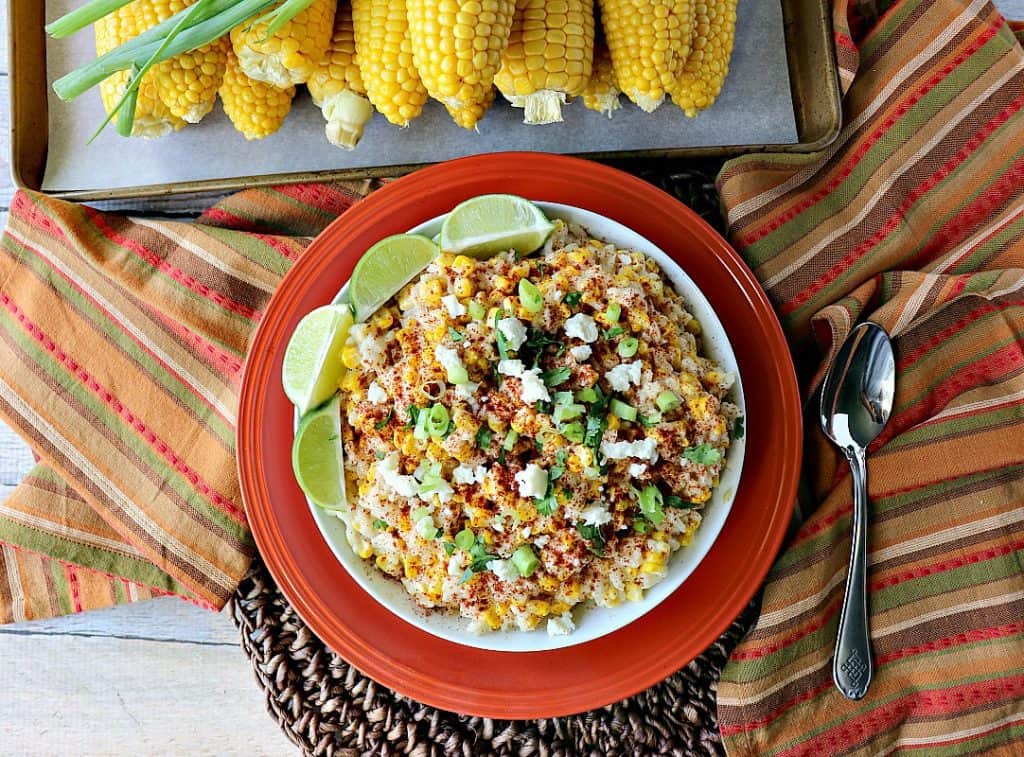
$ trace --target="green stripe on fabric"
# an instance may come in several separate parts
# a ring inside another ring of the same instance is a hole
[[[913,753],[916,757],[958,757],[970,753],[980,753],[1005,744],[1019,743],[1024,736],[1024,723],[1017,722],[1016,724],[1004,724],[988,727],[996,729],[985,733],[954,737],[954,742],[943,746],[926,747],[915,745]],[[954,732],[960,730],[956,725],[956,721],[947,721]],[[986,726],[974,726],[977,728]]]
[[[1001,252],[1009,248],[1012,243],[1020,240],[1024,235],[1024,216],[1006,225],[1002,229],[974,251],[971,255],[956,266],[950,269],[949,273],[965,272],[975,269]]]
[[[976,67],[959,66],[945,79],[942,85],[934,87],[911,107],[890,130],[888,137],[877,140],[849,174],[826,198],[789,220],[750,246],[745,255],[752,266],[757,267],[774,257],[780,249],[788,249],[806,235],[808,230],[820,227],[849,206],[851,200],[859,196],[870,178],[876,175],[885,163],[906,147],[904,140],[892,138],[892,135],[916,133],[933,120],[940,111],[947,106],[984,74],[987,69],[1006,52],[995,40],[989,40],[977,54],[987,64]]]
[[[124,584],[120,581],[112,581],[113,592],[114,594],[115,603],[119,605],[128,603],[130,599],[125,589]]]
[[[214,226],[207,226],[202,226],[203,232],[216,239],[221,243],[268,271],[282,277],[291,268],[293,261],[287,258],[271,246],[254,235]],[[231,214],[238,215],[233,208]]]
[[[930,422],[926,425],[915,427],[897,436],[886,445],[886,453],[892,452],[959,434],[979,431],[1019,422],[1021,418],[1021,407],[1015,404],[1009,404],[1005,406],[984,411],[973,411],[969,414]]]
[[[863,60],[872,56],[883,44],[887,43],[900,26],[913,12],[919,6],[914,3],[901,3],[889,9],[887,16],[879,23],[875,25],[858,45]]]
[[[915,396],[907,400],[894,410],[894,414],[903,412],[917,405],[934,392],[935,388],[963,369],[979,362],[1006,347],[1017,343],[1017,338],[1011,337],[977,351],[969,357],[952,365],[928,384]],[[944,351],[955,351],[952,340],[968,339],[973,346],[979,344],[979,334],[975,333],[979,327],[992,318],[1006,318],[1006,309],[987,313],[971,323],[943,343]],[[931,367],[933,362],[924,357],[903,370],[903,375],[908,376],[914,372]],[[963,351],[970,355],[972,349],[965,346]],[[981,333],[982,338],[988,334]]]
[[[1005,555],[994,557],[985,561],[948,569],[933,573],[925,577],[908,579],[895,585],[872,591],[870,598],[870,610],[873,617],[888,610],[970,587],[978,587],[1003,579],[1019,576],[1024,551],[1019,550]]]
[[[170,487],[184,503],[244,544],[251,544],[251,536],[245,525],[235,521],[195,491],[187,479],[161,457],[109,407],[67,373],[66,369],[61,365],[33,339],[27,335],[5,308],[0,313],[0,329],[8,333],[20,349],[37,365],[44,371],[51,381],[84,406],[85,411],[90,414],[138,457],[142,464],[154,473],[164,487]]]
[[[764,756],[778,754],[812,739],[843,724],[882,708],[916,691],[917,687],[913,682],[908,685],[889,695],[880,699],[874,697],[860,705],[850,704],[858,708],[856,712],[850,712],[849,707],[843,708],[844,714],[829,721],[805,731],[798,737],[778,746],[774,749],[764,753]],[[938,684],[930,687],[928,691],[948,691],[961,686],[994,679],[989,675],[971,675],[948,681],[943,684]],[[800,705],[787,713],[787,717],[793,720],[799,720],[795,715],[796,710],[808,707],[816,699]],[[1015,668],[1005,672],[1005,678],[1013,677],[1024,673],[1024,668]]]
[[[93,547],[11,521],[0,517],[0,540],[17,545],[46,556],[59,555],[62,562],[75,564],[101,573],[110,574],[177,594],[194,597],[193,593],[147,560]]]
[[[40,279],[47,282],[61,299],[75,309],[78,314],[111,342],[121,352],[140,366],[173,400],[189,409],[219,438],[229,451],[234,445],[234,429],[196,396],[195,391],[163,366],[158,360],[149,354],[99,307],[86,297],[42,259],[19,245],[9,236],[11,250],[23,253],[22,260]]]
[[[75,610],[71,594],[71,589],[62,565],[58,562],[54,560],[49,560],[48,567],[53,581],[55,594],[62,614],[66,615],[74,612]]]

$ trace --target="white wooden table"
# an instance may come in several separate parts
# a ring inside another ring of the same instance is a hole
[[[238,642],[238,634],[226,613],[213,614],[171,597],[137,604],[34,623],[0,626],[0,755],[74,755],[82,757],[117,755],[293,755],[297,752],[265,710],[262,694]],[[6,2],[0,9],[0,225],[4,226],[13,187],[10,180]],[[0,423],[0,502],[34,463],[27,447],[10,429]]]

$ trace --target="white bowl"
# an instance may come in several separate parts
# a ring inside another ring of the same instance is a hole
[[[507,652],[531,652],[562,648],[584,643],[618,630],[641,617],[670,596],[691,574],[710,550],[728,515],[738,486],[744,458],[745,437],[732,442],[718,486],[702,511],[703,521],[692,542],[672,555],[665,578],[647,591],[640,602],[625,602],[614,608],[600,608],[587,603],[576,608],[573,615],[577,630],[566,636],[548,636],[543,624],[535,631],[505,631],[477,634],[468,631],[469,621],[444,611],[428,611],[416,606],[399,581],[389,577],[353,552],[345,536],[345,526],[340,519],[310,503],[312,514],[324,538],[340,563],[363,589],[397,617],[424,631],[452,642],[483,649]],[[667,254],[639,234],[617,222],[584,209],[556,203],[537,202],[549,218],[558,218],[582,225],[596,237],[623,248],[642,251],[658,263],[703,328],[703,353],[736,375],[737,379],[730,393],[730,400],[744,410],[743,392],[734,353],[721,323],[706,298],[693,281]],[[412,228],[409,232],[432,237],[439,232],[444,215]],[[341,301],[346,293],[347,282],[334,300]]]

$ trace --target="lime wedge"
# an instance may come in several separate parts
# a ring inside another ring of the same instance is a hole
[[[282,379],[284,390],[290,401],[295,404],[300,414],[304,414],[324,401],[337,391],[339,379],[344,370],[341,360],[341,349],[353,320],[349,307],[342,305],[330,305],[316,309],[308,314],[299,322],[288,344],[283,362]]]
[[[503,251],[514,249],[522,256],[533,252],[542,246],[553,229],[553,225],[538,207],[524,198],[512,195],[494,194],[474,197],[458,205],[445,219],[441,232],[441,249],[447,252],[481,258],[485,258]]]
[[[295,435],[292,452],[293,470],[298,483],[308,498],[315,504],[325,509],[336,510],[344,509],[346,503],[340,416],[340,398],[336,397],[323,406],[302,417]]]
[[[433,241],[422,235],[402,234],[385,238],[374,245],[364,254],[355,267],[349,285],[349,298],[354,307],[357,321],[363,321],[424,269],[439,254],[439,249]]]

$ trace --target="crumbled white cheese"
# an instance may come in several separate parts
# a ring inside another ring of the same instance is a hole
[[[462,555],[456,552],[450,559],[447,566],[447,571],[448,575],[453,577],[462,575]]]
[[[546,385],[541,377],[541,373],[539,368],[535,368],[527,371],[524,371],[520,378],[522,383],[521,393],[521,397],[524,403],[531,404],[540,400],[550,402],[551,398]]]
[[[579,313],[566,320],[565,324],[565,332],[567,337],[574,338],[579,338],[584,342],[589,344],[597,340],[598,336],[598,331],[597,324],[590,315]]]
[[[465,368],[457,350],[439,344],[435,348],[434,356],[437,361],[447,372],[457,371],[465,372]]]
[[[442,479],[430,492],[419,492],[420,499],[426,502],[431,502],[435,494],[442,505],[450,502],[454,494],[454,490],[448,482]]]
[[[550,535],[546,534],[538,536],[534,539],[534,543],[537,547],[542,549],[549,543],[550,539]]]
[[[398,465],[399,460],[398,453],[392,452],[377,464],[377,473],[386,486],[401,497],[415,497],[418,493],[419,486],[416,480],[412,475],[400,475]]]
[[[648,466],[642,463],[634,463],[629,466],[628,471],[629,476],[634,478],[638,478],[642,476],[646,471]]]
[[[473,470],[475,481],[482,484],[488,472],[487,468],[483,465],[479,465]]]
[[[375,380],[372,381],[367,390],[367,399],[374,404],[380,404],[386,401],[389,398],[386,392]]]
[[[500,559],[487,562],[487,568],[493,572],[502,582],[515,582],[520,576],[518,571],[510,559]]]
[[[505,359],[499,361],[497,368],[499,374],[514,377],[519,377],[523,374],[525,367],[521,360],[515,359]]]
[[[471,484],[475,482],[474,470],[468,466],[460,465],[452,471],[452,479],[454,483],[463,485],[467,484]]]
[[[479,388],[480,384],[479,382],[471,382],[455,385],[454,392],[456,396],[467,401],[472,405],[475,399],[475,396]]]
[[[575,629],[575,625],[570,614],[566,613],[558,617],[549,618],[547,625],[547,633],[551,636],[563,636],[568,635]]]
[[[509,348],[513,350],[518,350],[526,340],[527,334],[527,328],[525,324],[517,318],[510,317],[501,319],[497,323],[497,328],[504,336],[507,341]]]
[[[431,539],[435,538],[437,530],[431,515],[425,515],[417,520],[414,526],[417,533],[424,539]]]
[[[623,363],[606,372],[605,377],[614,390],[622,392],[627,390],[631,384],[639,384],[641,381],[641,375],[642,365],[641,361],[635,361],[631,363]]]
[[[623,459],[631,457],[646,460],[651,463],[657,462],[658,457],[657,444],[654,439],[647,438],[631,442],[626,441],[614,442],[603,441],[599,450],[606,458],[614,460]]]
[[[599,502],[595,502],[584,508],[581,514],[586,525],[595,526],[601,526],[611,521],[612,515],[604,504]]]
[[[618,258],[621,265],[626,266],[631,265],[633,261],[630,255],[622,253],[624,254],[619,254]]]
[[[579,362],[584,362],[590,358],[592,354],[592,347],[585,345],[572,347],[569,351],[571,355]]]
[[[440,298],[446,308],[451,318],[457,318],[465,315],[467,311],[466,306],[459,302],[458,298],[453,293]]]
[[[527,498],[543,498],[546,492],[548,480],[548,472],[534,463],[529,463],[525,469],[515,474],[515,480],[518,484],[519,496]]]

